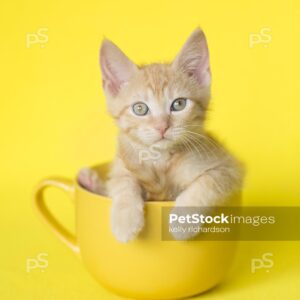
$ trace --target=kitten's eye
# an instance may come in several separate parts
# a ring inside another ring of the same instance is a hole
[[[179,111],[183,110],[186,106],[187,99],[183,98],[177,98],[179,99],[175,99],[172,103],[170,108],[171,110],[172,111]]]
[[[149,109],[147,105],[146,104],[142,102],[137,102],[139,103],[135,103],[132,107],[133,112],[137,115],[139,116],[143,116],[146,115]]]

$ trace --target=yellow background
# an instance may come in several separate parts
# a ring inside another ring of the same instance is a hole
[[[299,81],[300,59],[300,2],[296,0],[274,1],[208,1],[193,0],[179,1],[164,0],[142,1],[38,1],[3,1],[0,5],[1,54],[0,159],[1,200],[0,219],[0,299],[119,299],[98,285],[87,273],[81,264],[37,219],[31,208],[31,191],[38,180],[49,175],[73,177],[80,167],[109,160],[113,157],[116,133],[115,126],[106,112],[98,64],[98,49],[104,35],[113,40],[137,63],[171,60],[195,27],[201,25],[207,36],[210,49],[213,78],[213,97],[207,126],[244,161],[248,169],[244,193],[244,202],[251,205],[298,205],[300,197],[299,181],[300,167],[300,86]],[[203,299],[299,299],[300,267],[299,242],[255,243],[242,243],[233,271],[223,285],[202,296]],[[63,195],[53,191],[51,205],[70,227],[73,222],[73,208]],[[251,274],[251,259],[260,257],[267,252],[273,253],[274,267],[268,271],[263,269]],[[42,272],[40,268],[26,272],[27,259],[36,257],[40,253],[47,253],[49,266]],[[43,27],[47,29],[48,43],[26,45],[27,34],[33,34]],[[250,45],[249,41],[267,27],[271,41]]]

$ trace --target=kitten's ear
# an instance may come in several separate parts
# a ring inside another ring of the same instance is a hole
[[[100,63],[102,74],[103,87],[105,91],[109,92],[114,98],[119,92],[122,85],[127,83],[130,79],[138,70],[137,66],[112,42],[106,39],[102,43],[100,51]]]
[[[188,39],[175,59],[172,65],[175,69],[179,70],[185,73],[189,76],[194,77],[199,84],[204,87],[209,86],[211,81],[211,77],[209,59],[209,55],[208,48],[205,36],[203,32],[200,28],[197,28]]]

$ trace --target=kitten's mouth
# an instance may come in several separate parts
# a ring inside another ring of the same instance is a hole
[[[162,137],[155,142],[167,141],[170,141],[170,139],[166,137],[162,136],[164,137]]]
[[[169,146],[171,142],[171,140],[169,138],[163,137],[159,139],[155,142],[153,143],[159,146],[162,146],[164,148]]]

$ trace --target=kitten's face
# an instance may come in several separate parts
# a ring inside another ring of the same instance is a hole
[[[199,132],[203,124],[204,116],[208,101],[210,84],[210,76],[207,47],[204,35],[200,30],[196,30],[186,43],[181,51],[172,64],[156,64],[140,67],[135,66],[115,45],[107,41],[103,43],[100,55],[103,78],[103,84],[107,99],[108,107],[111,113],[117,120],[120,129],[133,140],[147,146],[155,145],[159,147],[168,148],[175,144],[184,143],[189,139],[193,139],[193,132]]]

